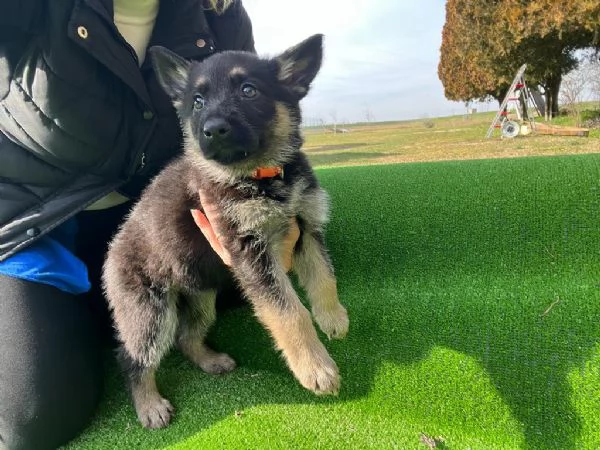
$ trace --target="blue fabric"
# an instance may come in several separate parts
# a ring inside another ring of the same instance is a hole
[[[87,267],[74,253],[75,247],[75,239],[77,232],[77,218],[72,218],[61,225],[23,250],[8,258],[0,263],[0,274],[11,276],[30,281],[52,285],[63,291],[74,294],[79,294],[89,291],[91,287]]]

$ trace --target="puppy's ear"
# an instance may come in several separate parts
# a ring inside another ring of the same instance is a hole
[[[317,74],[321,66],[323,54],[323,34],[316,34],[290,48],[275,58],[279,68],[278,75],[279,80],[297,94],[300,99],[304,97],[308,92],[310,85]]]
[[[171,98],[176,103],[180,102],[183,97],[187,83],[189,71],[191,63],[170,50],[160,46],[153,46],[148,51],[150,55],[152,63],[160,85]]]

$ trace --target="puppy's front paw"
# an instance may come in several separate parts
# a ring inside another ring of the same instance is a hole
[[[314,308],[313,313],[314,317],[321,330],[327,335],[329,339],[341,339],[345,337],[348,331],[349,325],[349,318],[346,309],[338,302],[332,309],[326,309]]]
[[[324,349],[319,355],[309,354],[292,365],[292,370],[302,386],[318,395],[326,395],[328,394],[337,395],[340,387],[340,378],[337,365]]]
[[[157,395],[142,402],[136,405],[137,415],[140,421],[145,428],[156,429],[166,427],[170,422],[174,409],[170,402],[159,395]]]
[[[219,375],[227,373],[235,369],[236,365],[235,361],[226,353],[221,353],[211,352],[204,356],[204,357],[199,363],[202,370],[207,373],[215,375]]]

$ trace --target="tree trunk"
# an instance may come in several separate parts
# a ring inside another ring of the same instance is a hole
[[[547,122],[550,119],[551,115],[551,98],[550,91],[547,85],[545,86],[544,87],[544,92],[545,110],[544,117]]]
[[[563,77],[559,76],[554,86],[552,86],[553,105],[552,113],[552,117],[558,117],[559,113],[559,94],[562,78]]]
[[[521,110],[523,120],[529,120],[528,108],[527,107],[528,103],[528,99],[526,98],[525,91],[521,90],[521,94],[519,97],[519,102]]]
[[[496,99],[498,101],[499,107],[501,106],[508,92],[509,87],[503,87],[498,89],[497,94],[492,94],[492,97]]]
[[[559,104],[558,99],[562,77],[563,76],[560,75],[547,79],[545,88],[546,104],[546,109],[548,117],[549,118],[557,117],[559,114]]]

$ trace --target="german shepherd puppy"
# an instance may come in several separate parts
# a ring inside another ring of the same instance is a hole
[[[293,256],[293,268],[309,299],[315,321],[330,338],[344,338],[350,325],[345,308],[338,301],[334,270],[324,243],[324,229],[329,213],[328,198],[300,149],[302,142],[299,126],[301,118],[299,102],[306,94],[322,63],[322,35],[315,35],[273,58],[261,58],[249,52],[228,51],[214,55],[202,62],[190,62],[159,46],[149,50],[160,84],[172,99],[184,133],[184,153],[154,178],[128,216],[111,242],[104,266],[103,284],[120,342],[119,358],[126,372],[138,418],[145,427],[158,428],[168,426],[174,407],[158,393],[154,374],[162,358],[175,343],[203,371],[216,375],[232,371],[236,363],[227,354],[214,352],[203,341],[215,318],[215,294],[229,283],[236,282],[262,324],[268,329],[290,368],[301,385],[317,394],[336,394],[340,385],[338,368],[317,336],[310,314],[302,304],[279,258],[280,248],[294,217],[301,231]],[[227,267],[210,246],[194,222],[190,210],[201,208],[199,192],[220,210],[221,243],[231,254],[231,267]],[[262,172],[273,172],[269,178],[260,177]]]

